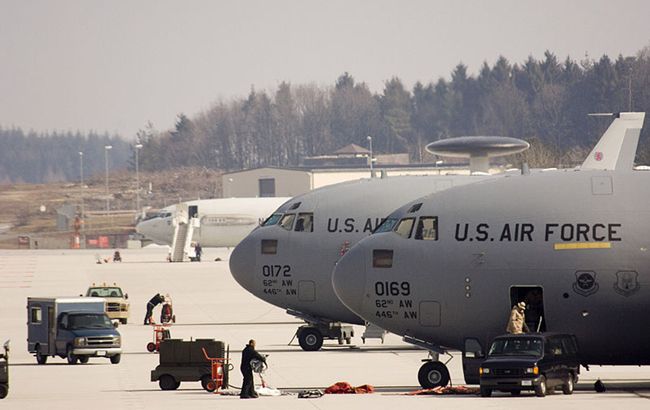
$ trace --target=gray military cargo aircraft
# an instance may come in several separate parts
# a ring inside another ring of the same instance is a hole
[[[264,223],[245,238],[233,251],[230,257],[230,269],[233,276],[240,285],[256,296],[272,304],[287,309],[287,313],[306,321],[308,325],[299,328],[297,334],[300,346],[309,351],[320,349],[324,338],[350,342],[353,332],[351,326],[342,326],[341,322],[356,324],[365,324],[363,320],[344,306],[335,295],[331,282],[331,272],[337,260],[354,244],[371,233],[381,222],[383,217],[403,203],[430,193],[446,189],[452,186],[476,182],[490,177],[486,176],[403,176],[383,179],[366,179],[342,183],[318,189],[291,199],[275,211]]]
[[[442,176],[396,177],[348,182],[322,188],[292,199],[284,204],[259,228],[255,230],[236,247],[230,258],[230,271],[240,285],[256,296],[272,304],[287,309],[287,313],[307,321],[307,325],[299,328],[297,334],[300,345],[305,350],[319,350],[324,338],[350,342],[352,328],[341,323],[365,324],[364,320],[344,306],[335,296],[331,281],[331,272],[336,262],[350,247],[373,231],[386,215],[407,201],[456,186],[477,182],[491,177],[474,175],[470,176]],[[614,121],[594,149],[607,155],[599,157],[609,159],[609,153],[618,156],[625,134],[630,126],[628,122]],[[504,143],[496,139],[497,147]],[[582,166],[588,166],[588,159]]]
[[[478,383],[478,369],[490,340],[505,331],[511,307],[521,301],[527,302],[526,321],[532,330],[572,333],[578,338],[580,358],[583,364],[650,365],[650,332],[645,324],[650,313],[650,173],[632,170],[633,160],[645,113],[619,113],[609,129],[623,135],[623,143],[613,148],[599,143],[581,169],[495,178],[433,194],[406,204],[389,216],[374,234],[360,241],[337,263],[332,279],[337,296],[355,313],[385,329],[403,336],[404,340],[430,350],[433,358],[421,367],[418,376],[423,387],[447,385],[450,372],[437,356],[450,350],[462,350],[464,375],[467,383]]]

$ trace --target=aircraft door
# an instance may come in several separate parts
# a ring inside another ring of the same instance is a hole
[[[48,325],[47,333],[48,331],[48,352],[55,352],[56,330],[57,325],[55,319],[54,308],[50,306],[48,309],[48,322],[47,327]]]
[[[188,218],[198,218],[199,214],[198,209],[198,205],[191,205],[189,206],[188,207]]]
[[[465,338],[464,348],[462,354],[462,362],[465,381],[468,384],[479,384],[480,381],[479,368],[485,359],[485,352],[480,342],[477,338]]]
[[[526,324],[530,332],[545,332],[547,328],[546,318],[544,314],[544,307],[543,288],[540,286],[531,285],[533,286],[512,286],[510,289],[510,308],[520,302],[524,302],[526,306],[524,315]]]

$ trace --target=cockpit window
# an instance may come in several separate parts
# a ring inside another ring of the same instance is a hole
[[[399,219],[395,218],[385,218],[381,223],[375,230],[373,234],[377,233],[388,232],[392,231]]]
[[[279,213],[275,213],[270,216],[263,222],[262,226],[269,226],[276,225],[281,218],[282,218],[283,214]]]
[[[295,230],[297,232],[313,232],[313,213],[299,213],[296,221]]]
[[[403,219],[399,221],[395,230],[396,233],[404,238],[410,238],[412,231],[415,219],[416,218],[403,218]]]
[[[438,217],[426,217],[422,216],[424,217],[420,217],[416,226],[414,238],[417,240],[438,240],[438,231],[437,227],[438,223]]]
[[[422,206],[422,203],[416,203],[418,204],[414,204],[408,211],[408,213],[411,213],[419,211]]]
[[[301,204],[301,202],[297,202],[297,203],[292,204],[290,208],[288,209],[290,210],[294,210],[298,208]]]
[[[296,215],[294,214],[286,214],[281,218],[280,222],[280,226],[285,229],[290,231],[292,229],[294,220]]]

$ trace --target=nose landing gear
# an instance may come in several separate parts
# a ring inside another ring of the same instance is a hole
[[[420,368],[418,372],[418,380],[421,386],[426,389],[438,387],[443,387],[448,385],[450,381],[450,375],[447,366],[443,363],[439,361],[426,360],[426,361]]]

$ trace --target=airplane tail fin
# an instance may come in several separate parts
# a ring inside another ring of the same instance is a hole
[[[613,116],[614,120],[585,160],[580,168],[588,170],[632,170],[636,153],[640,133],[644,122],[645,112],[623,112],[615,114],[604,114],[602,115]]]

